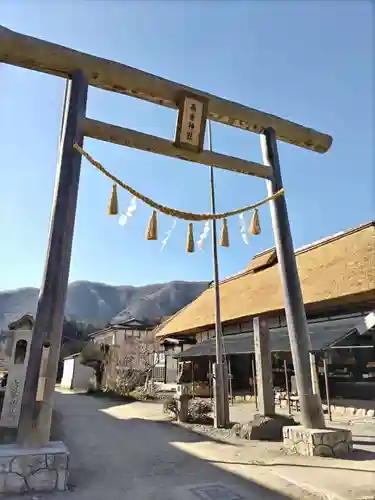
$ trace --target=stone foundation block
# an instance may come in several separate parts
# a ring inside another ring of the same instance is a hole
[[[282,430],[284,426],[290,426],[295,425],[294,419],[284,415],[276,414],[272,416],[263,416],[258,414],[254,416],[253,420],[247,423],[235,424],[232,428],[232,434],[244,439],[264,441],[282,441],[283,437]]]
[[[302,426],[287,426],[283,428],[283,441],[284,447],[288,452],[300,455],[309,456],[317,456],[335,458],[341,458],[349,454],[353,450],[352,434],[350,430],[342,429],[307,429]]]
[[[65,445],[61,442],[52,442],[41,448],[36,449],[19,447],[17,444],[5,445],[0,445],[0,493],[24,493],[57,491],[63,491],[67,489],[68,471],[68,461],[69,453]]]

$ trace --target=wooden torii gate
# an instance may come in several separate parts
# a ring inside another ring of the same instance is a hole
[[[277,140],[324,154],[331,146],[332,138],[328,135],[283,119],[153,75],[128,66],[15,32],[0,25],[0,62],[58,76],[67,80],[54,199],[45,269],[38,302],[18,429],[19,444],[42,443],[49,440],[52,401],[58,362],[69,272],[82,156],[72,147],[76,143],[82,147],[85,136],[108,142],[266,179],[269,195],[283,188],[277,149]],[[285,308],[299,395],[301,399],[302,422],[307,428],[321,427],[321,403],[313,392],[309,363],[309,340],[305,313],[291,236],[285,199],[281,196],[270,203],[276,247],[285,297]],[[175,140],[171,141],[125,128],[86,118],[87,93],[89,85],[179,110],[179,117]],[[264,164],[228,156],[203,149],[204,130],[207,119],[256,133],[261,135]],[[40,363],[43,345],[47,340],[50,344],[44,400],[38,416],[36,413],[36,396]],[[189,134],[191,123],[188,114],[191,105],[198,109],[194,134]]]

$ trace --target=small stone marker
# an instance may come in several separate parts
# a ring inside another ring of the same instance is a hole
[[[13,343],[12,352],[8,367],[8,378],[1,415],[0,423],[0,427],[4,427],[16,429],[18,425],[26,372],[28,361],[34,323],[33,317],[29,315],[25,315],[15,322],[10,324],[8,328],[13,338]],[[44,392],[45,378],[44,376],[48,360],[49,348],[44,346],[41,363],[40,376],[38,386],[37,400],[42,402]]]
[[[32,333],[32,325],[27,316],[27,320],[22,318],[19,322],[15,323],[13,335],[13,347],[8,369],[8,378],[1,415],[0,423],[0,427],[17,428],[19,420],[21,403],[25,380],[26,369],[29,357],[30,346]],[[12,330],[11,325],[9,325],[9,329]]]

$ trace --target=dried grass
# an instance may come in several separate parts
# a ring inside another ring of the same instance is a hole
[[[375,301],[375,222],[367,224],[297,252],[296,257],[305,306],[318,305],[324,307],[328,302],[357,303],[365,299]],[[223,281],[220,285],[221,312],[222,322],[228,322],[261,314],[278,312],[284,310],[284,298],[280,280],[279,267],[276,262],[272,264],[272,251],[257,257],[262,265],[270,260],[269,267],[259,269],[259,265],[249,265],[248,269],[240,274]],[[193,333],[214,326],[214,291],[211,287],[200,295],[195,301],[161,325],[155,332],[157,337],[185,333]]]

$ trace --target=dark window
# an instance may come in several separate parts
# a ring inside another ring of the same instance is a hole
[[[27,349],[27,341],[23,339],[17,341],[15,349],[14,363],[17,364],[23,364],[25,360]]]

